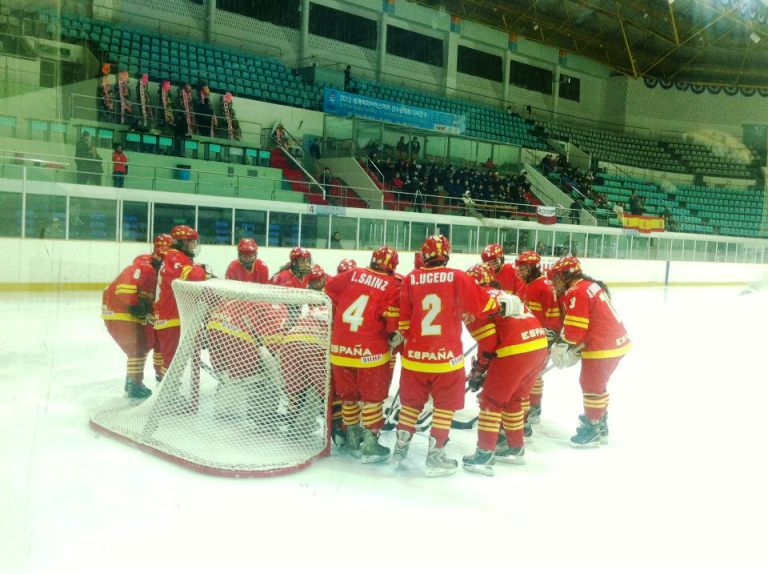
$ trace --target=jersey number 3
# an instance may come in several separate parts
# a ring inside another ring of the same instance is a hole
[[[365,309],[369,301],[369,295],[361,295],[345,309],[342,315],[342,321],[349,325],[350,332],[357,332],[364,322],[364,315]]]
[[[427,294],[422,300],[422,310],[426,312],[421,322],[421,336],[434,335],[438,336],[442,334],[441,329],[441,325],[433,323],[442,309],[442,303],[440,297],[435,294]]]

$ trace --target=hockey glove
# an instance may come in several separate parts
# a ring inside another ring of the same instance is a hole
[[[489,361],[486,359],[479,360],[475,357],[473,360],[471,370],[467,378],[467,385],[470,391],[477,392],[482,388],[486,378]]]
[[[390,333],[388,339],[388,345],[391,351],[400,346],[405,340],[402,334],[398,331],[393,331],[395,332]]]
[[[561,369],[570,367],[578,363],[581,358],[580,350],[564,342],[559,342],[552,345],[551,356],[552,362],[557,368]]]
[[[546,329],[545,328],[548,347],[550,347],[551,348],[554,343],[558,340],[559,335],[556,331],[548,329]]]
[[[152,303],[145,299],[139,298],[137,305],[128,306],[128,310],[131,315],[145,322],[152,313]]]
[[[520,298],[513,294],[509,293],[501,293],[496,298],[499,305],[499,316],[503,317],[518,316],[522,316],[525,311],[525,307]]]

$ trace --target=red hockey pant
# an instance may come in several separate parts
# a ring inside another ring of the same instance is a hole
[[[376,403],[383,402],[388,396],[392,373],[388,363],[376,367],[368,368],[360,368],[332,365],[332,371],[336,394],[344,402],[362,401],[368,403]]]
[[[585,414],[590,420],[595,421],[599,420],[607,410],[608,400],[607,383],[623,356],[609,358],[595,359],[582,359],[580,376],[579,380],[583,395]]]
[[[147,354],[152,347],[152,339],[147,336],[147,326],[142,324],[126,321],[119,321],[112,320],[104,322],[109,333],[126,355],[134,357]]]
[[[157,330],[156,335],[159,340],[163,355],[163,373],[166,373],[172,361],[177,349],[180,337],[180,327],[170,327],[165,329]]]

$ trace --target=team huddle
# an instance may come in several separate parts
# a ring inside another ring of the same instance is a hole
[[[447,456],[446,446],[455,412],[463,408],[467,391],[479,392],[477,451],[463,458],[463,469],[492,476],[494,461],[524,464],[525,440],[541,417],[542,375],[550,358],[555,367],[564,368],[581,362],[580,382],[584,407],[576,433],[570,440],[577,447],[607,444],[608,379],[631,344],[604,284],[583,274],[578,258],[563,256],[544,276],[539,255],[530,250],[519,254],[514,264],[505,261],[501,245],[487,245],[478,264],[465,271],[448,267],[451,249],[449,239],[437,234],[426,239],[416,257],[414,270],[404,276],[398,274],[399,253],[386,245],[373,251],[368,267],[358,267],[353,260],[343,259],[333,277],[315,263],[306,248],[292,248],[289,262],[270,278],[253,238],[239,241],[238,258],[227,267],[226,279],[325,291],[332,303],[330,355],[334,445],[366,464],[393,460],[396,466],[404,465],[424,407],[432,399],[432,414],[426,465],[427,477],[455,474],[459,462]],[[153,349],[155,372],[159,382],[171,363],[180,339],[179,314],[171,285],[172,281],[204,281],[211,276],[204,266],[194,263],[199,235],[193,228],[181,225],[155,239],[153,254],[138,256],[104,292],[102,316],[109,332],[127,356],[126,396],[142,399],[152,394],[142,380],[148,352]],[[231,336],[234,324],[248,337],[250,324],[270,320],[290,320],[277,317],[269,305],[240,304],[208,319],[208,337]],[[388,397],[397,353],[402,363],[396,409],[383,410]],[[476,342],[477,354],[467,375],[462,334],[465,327]],[[396,414],[396,440],[392,450],[380,443],[380,436],[390,415]],[[278,347],[260,339],[259,347],[280,358],[291,335]],[[310,314],[289,322],[301,331],[302,321],[328,321],[330,317]],[[312,373],[303,372],[289,380],[311,379]],[[291,361],[280,361],[281,370],[292,368]],[[211,355],[212,362],[224,360]]]

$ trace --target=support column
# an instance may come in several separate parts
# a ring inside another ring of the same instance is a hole
[[[553,99],[552,110],[553,114],[557,114],[559,110],[559,96],[561,71],[561,67],[559,63],[554,65],[553,76]]]
[[[309,22],[310,0],[301,0],[300,9],[301,14],[300,33],[300,46],[298,68],[304,67],[310,64],[308,61],[310,57],[308,42],[309,40]]]
[[[387,41],[388,13],[386,12],[381,12],[379,19],[378,33],[377,52],[377,67],[375,71],[376,80],[380,82],[386,82],[386,51]]]
[[[510,67],[511,57],[510,52],[507,48],[504,53],[503,58],[503,72],[502,76],[503,86],[503,101],[505,102],[505,106],[509,105],[509,99],[510,71]]]
[[[205,38],[208,43],[215,43],[216,37],[216,15],[217,11],[216,4],[216,0],[208,0],[207,5],[207,13],[205,29]]]
[[[443,80],[446,97],[452,95],[457,87],[457,72],[458,50],[458,43],[460,35],[454,32],[448,32],[446,39],[446,44],[443,57],[443,65],[444,73]]]

